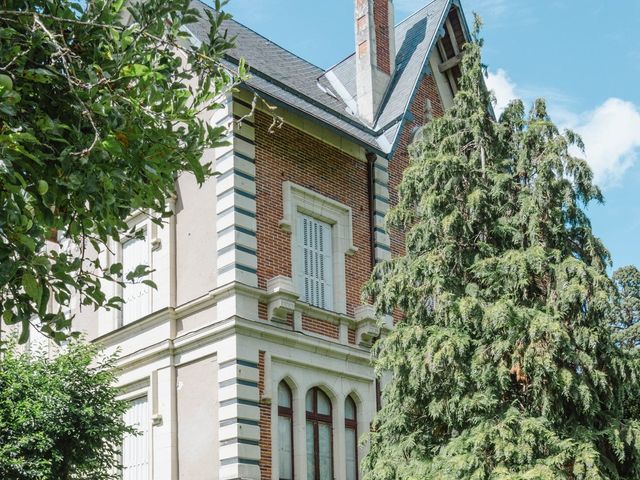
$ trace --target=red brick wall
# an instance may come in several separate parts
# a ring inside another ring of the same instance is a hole
[[[302,320],[302,326],[303,330],[319,334],[335,339],[339,339],[339,326],[330,323],[324,320],[317,319],[303,315]]]
[[[267,321],[268,319],[268,305],[264,303],[258,303],[258,316],[260,320]]]
[[[376,46],[376,55],[377,65],[380,70],[388,74],[391,72],[391,62],[389,44],[390,35],[389,28],[389,0],[374,0],[374,15]]]
[[[260,430],[260,465],[261,479],[266,480],[271,480],[272,474],[272,449],[271,426],[271,403],[263,400],[265,385],[265,351],[259,351],[259,360],[258,364],[259,374],[259,380],[258,385],[260,402],[259,400],[260,416],[259,424]]]
[[[292,276],[291,255],[291,236],[280,228],[279,222],[283,217],[282,183],[288,180],[317,192],[352,208],[353,216],[353,241],[358,250],[354,255],[345,257],[347,315],[353,315],[354,308],[360,305],[361,288],[370,275],[369,205],[368,194],[367,164],[293,127],[286,124],[270,133],[268,129],[272,122],[271,115],[258,111],[255,116],[256,164],[256,198],[258,258],[258,282],[260,288],[266,288],[267,280],[277,275]]]
[[[348,343],[352,345],[355,345],[356,341],[356,330],[352,328],[349,328],[348,331]]]

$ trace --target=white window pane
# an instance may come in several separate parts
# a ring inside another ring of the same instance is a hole
[[[125,435],[123,440],[122,457],[122,476],[123,480],[148,480],[149,466],[148,408],[147,398],[143,397],[132,401],[127,411],[124,415],[124,420],[127,425],[132,426],[137,430],[138,435],[130,434]]]
[[[320,476],[320,480],[332,480],[332,453],[331,442],[332,426],[327,424],[319,423],[319,454]]]
[[[313,423],[307,420],[306,425],[306,436],[307,458],[307,480],[315,480],[315,457],[314,453],[315,451],[314,436],[314,432]]]
[[[291,398],[290,391],[288,387],[284,382],[280,382],[278,389],[278,406],[286,407],[287,408],[291,408]]]
[[[151,313],[150,312],[150,287],[139,282],[143,279],[138,277],[135,284],[128,284],[123,290],[123,298],[125,302],[122,307],[122,312],[123,326]],[[149,255],[149,248],[146,236],[143,238],[133,238],[127,241],[122,244],[122,254],[123,276],[125,279],[127,274],[133,271],[140,265],[150,266]]]
[[[347,472],[346,480],[357,480],[357,457],[356,453],[357,445],[356,433],[354,429],[347,428],[345,433],[346,435],[345,439],[346,457],[346,474]]]
[[[329,398],[322,391],[318,390],[318,406],[317,404],[318,413],[324,415],[331,415],[331,404]]]
[[[306,395],[306,411],[310,412],[314,412],[313,401],[313,389],[309,389]]]
[[[356,420],[356,415],[355,404],[352,398],[348,396],[345,400],[345,418],[349,420]]]
[[[279,416],[278,421],[278,431],[279,453],[279,478],[282,480],[293,480],[292,450],[291,425],[291,418]]]

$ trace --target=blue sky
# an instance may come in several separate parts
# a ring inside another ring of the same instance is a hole
[[[589,211],[595,230],[611,251],[615,267],[630,264],[640,265],[640,43],[640,0],[617,0],[613,2],[592,0],[461,0],[468,20],[472,21],[472,12],[477,11],[483,18],[485,43],[484,60],[490,69],[488,83],[498,98],[497,111],[511,98],[519,97],[529,101],[537,97],[546,97],[552,117],[559,125],[575,129],[582,135],[587,147],[587,157],[605,194],[605,205],[591,205]],[[353,51],[353,0],[231,0],[227,8],[237,20],[314,64],[326,68],[336,63]],[[394,0],[398,22],[431,0]]]

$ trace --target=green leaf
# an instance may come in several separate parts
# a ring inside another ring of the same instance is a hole
[[[39,305],[42,295],[42,289],[35,277],[29,272],[25,272],[22,277],[22,281],[24,289],[28,296],[35,302]]]
[[[122,72],[123,77],[142,77],[152,71],[147,65],[139,64],[130,64],[132,65],[127,65],[123,67]]]
[[[152,288],[157,290],[157,286],[156,283],[151,280],[142,280],[142,283]]]
[[[47,192],[49,188],[48,183],[44,180],[39,180],[38,183],[38,191],[40,194],[41,195],[45,195]]]
[[[30,326],[31,326],[28,318],[22,320],[22,322],[20,335],[18,341],[19,344],[24,344],[28,341],[30,333]]]

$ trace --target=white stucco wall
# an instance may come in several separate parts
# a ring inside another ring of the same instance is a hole
[[[177,367],[176,381],[177,402],[178,442],[179,480],[213,480],[218,478],[218,377],[216,359],[214,355],[188,364]]]

